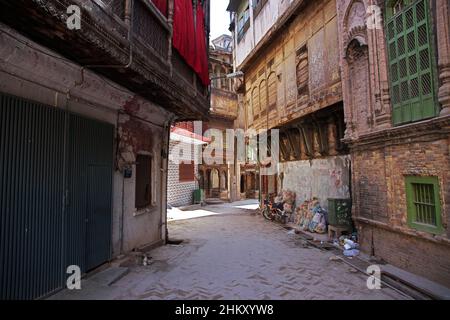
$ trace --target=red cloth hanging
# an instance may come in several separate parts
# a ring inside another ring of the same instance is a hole
[[[196,57],[196,50],[195,31],[193,10],[192,1],[190,0],[174,0],[173,35],[173,45],[189,65],[194,68]]]
[[[205,17],[203,8],[200,2],[197,6],[196,19],[196,57],[195,62],[194,69],[204,85],[207,86],[210,84],[209,71],[206,43],[205,25],[204,21]]]
[[[154,4],[165,17],[167,17],[167,0],[151,0]]]

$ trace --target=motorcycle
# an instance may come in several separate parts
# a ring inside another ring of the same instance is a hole
[[[264,218],[270,221],[276,221],[285,224],[288,222],[288,216],[284,210],[284,203],[282,202],[275,203],[268,198],[264,200],[264,206],[262,210],[262,214]]]

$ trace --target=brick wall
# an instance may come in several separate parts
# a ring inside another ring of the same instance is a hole
[[[382,258],[389,263],[403,269],[424,277],[448,287],[450,287],[450,248],[448,245],[440,244],[425,240],[415,236],[411,236],[372,226],[363,224],[359,224],[359,228],[360,242],[362,250],[371,253],[372,233],[373,237],[374,251],[376,256]]]
[[[449,134],[445,135],[443,127],[437,130],[442,133],[437,137],[431,127],[425,128],[420,125],[414,125],[409,128],[409,138],[405,136],[398,140],[393,137],[377,142],[379,146],[368,148],[357,148],[352,152],[354,217],[357,224],[362,249],[368,253],[372,253],[372,235],[375,255],[394,265],[450,287],[450,185],[450,145]],[[410,228],[407,222],[407,209],[405,176],[434,176],[439,178],[439,187],[442,220],[444,231],[441,235],[435,235]],[[428,132],[421,134],[419,127]],[[413,130],[420,132],[413,137]]]

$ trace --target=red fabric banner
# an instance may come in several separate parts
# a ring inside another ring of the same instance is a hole
[[[167,17],[167,0],[151,0],[154,4],[165,17]]]
[[[197,74],[205,86],[210,85],[209,77],[205,29],[204,18],[204,12],[202,6],[198,4],[196,13],[197,21],[196,25],[194,25],[194,12],[192,2],[192,0],[174,0],[173,35],[173,45],[187,63]]]
[[[206,42],[205,25],[204,21],[205,17],[204,13],[203,8],[200,4],[197,6],[196,19],[196,57],[194,69],[202,81],[203,85],[208,86],[210,83],[209,75],[209,71]]]
[[[195,31],[193,11],[192,0],[174,0],[173,42],[173,46],[177,49],[180,54],[192,68],[195,64],[196,53],[195,40]]]

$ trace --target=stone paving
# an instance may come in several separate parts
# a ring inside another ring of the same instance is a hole
[[[88,279],[82,282],[82,291],[63,291],[51,298],[56,299],[253,299],[395,299],[401,299],[405,297],[391,289],[369,290],[366,286],[366,276],[353,270],[342,262],[329,260],[334,254],[308,246],[298,235],[291,235],[279,225],[266,221],[252,210],[226,206],[213,206],[203,209],[218,213],[229,213],[171,222],[169,226],[170,237],[185,240],[180,246],[171,245],[158,248],[148,253],[152,257],[150,266],[136,266],[130,267],[129,273],[113,284],[108,286]]]

